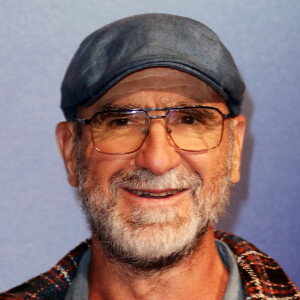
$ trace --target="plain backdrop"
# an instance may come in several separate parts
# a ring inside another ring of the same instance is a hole
[[[1,0],[0,5],[0,190],[0,290],[4,291],[50,268],[64,255],[90,234],[79,206],[74,197],[74,192],[67,182],[64,167],[57,149],[54,134],[56,123],[64,119],[59,107],[60,97],[60,84],[67,66],[82,39],[96,29],[112,21],[131,15],[149,12],[161,12],[180,15],[196,19],[206,24],[214,30],[231,52],[247,86],[243,113],[249,118],[243,159],[242,180],[233,190],[231,205],[218,227],[240,235],[277,260],[296,284],[300,285],[299,233],[300,191],[300,115],[299,82],[300,75],[299,52],[299,26],[300,0],[225,0],[191,0],[187,1],[177,0],[112,0],[108,1],[86,0],[53,0],[49,1],[29,0]]]

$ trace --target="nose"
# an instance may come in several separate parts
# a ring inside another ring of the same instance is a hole
[[[178,148],[174,144],[170,138],[167,131],[166,123],[161,119],[152,119],[148,134],[142,146],[138,151],[135,159],[135,163],[137,167],[141,168],[145,168],[149,170],[154,174],[161,175],[172,169],[176,167],[180,164],[181,158]]]

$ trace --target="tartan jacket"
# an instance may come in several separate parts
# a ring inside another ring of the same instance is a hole
[[[280,299],[291,300],[300,299],[300,294],[297,288],[280,267],[273,259],[259,250],[252,244],[234,235],[220,231],[215,231],[215,237],[228,245],[236,258],[244,288],[244,299]],[[65,294],[75,275],[78,264],[83,254],[91,245],[91,241],[87,240],[78,246],[63,258],[50,270],[0,295],[0,299],[64,299]]]

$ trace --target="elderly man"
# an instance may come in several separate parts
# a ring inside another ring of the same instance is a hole
[[[246,122],[240,111],[244,86],[230,54],[214,33],[204,25],[193,20],[177,16],[158,14],[147,14],[120,20],[98,30],[85,39],[74,56],[63,81],[61,106],[67,120],[57,125],[56,134],[58,145],[67,170],[69,183],[78,189],[78,195],[92,232],[92,237],[72,251],[51,270],[4,294],[0,298],[53,299],[299,299],[299,292],[275,261],[239,237],[220,231],[214,232],[214,225],[227,206],[230,186],[239,181],[241,156]]]

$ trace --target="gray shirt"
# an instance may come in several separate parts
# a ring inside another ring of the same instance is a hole
[[[230,273],[225,294],[223,300],[243,300],[243,291],[242,284],[239,272],[237,263],[232,252],[228,246],[223,242],[219,240],[216,240],[216,244],[218,251],[223,263]],[[79,263],[77,271],[75,277],[72,282],[71,286],[69,288],[65,297],[66,300],[87,300],[89,295],[88,284],[88,270],[89,264],[91,260],[91,248],[89,248],[83,255]]]

